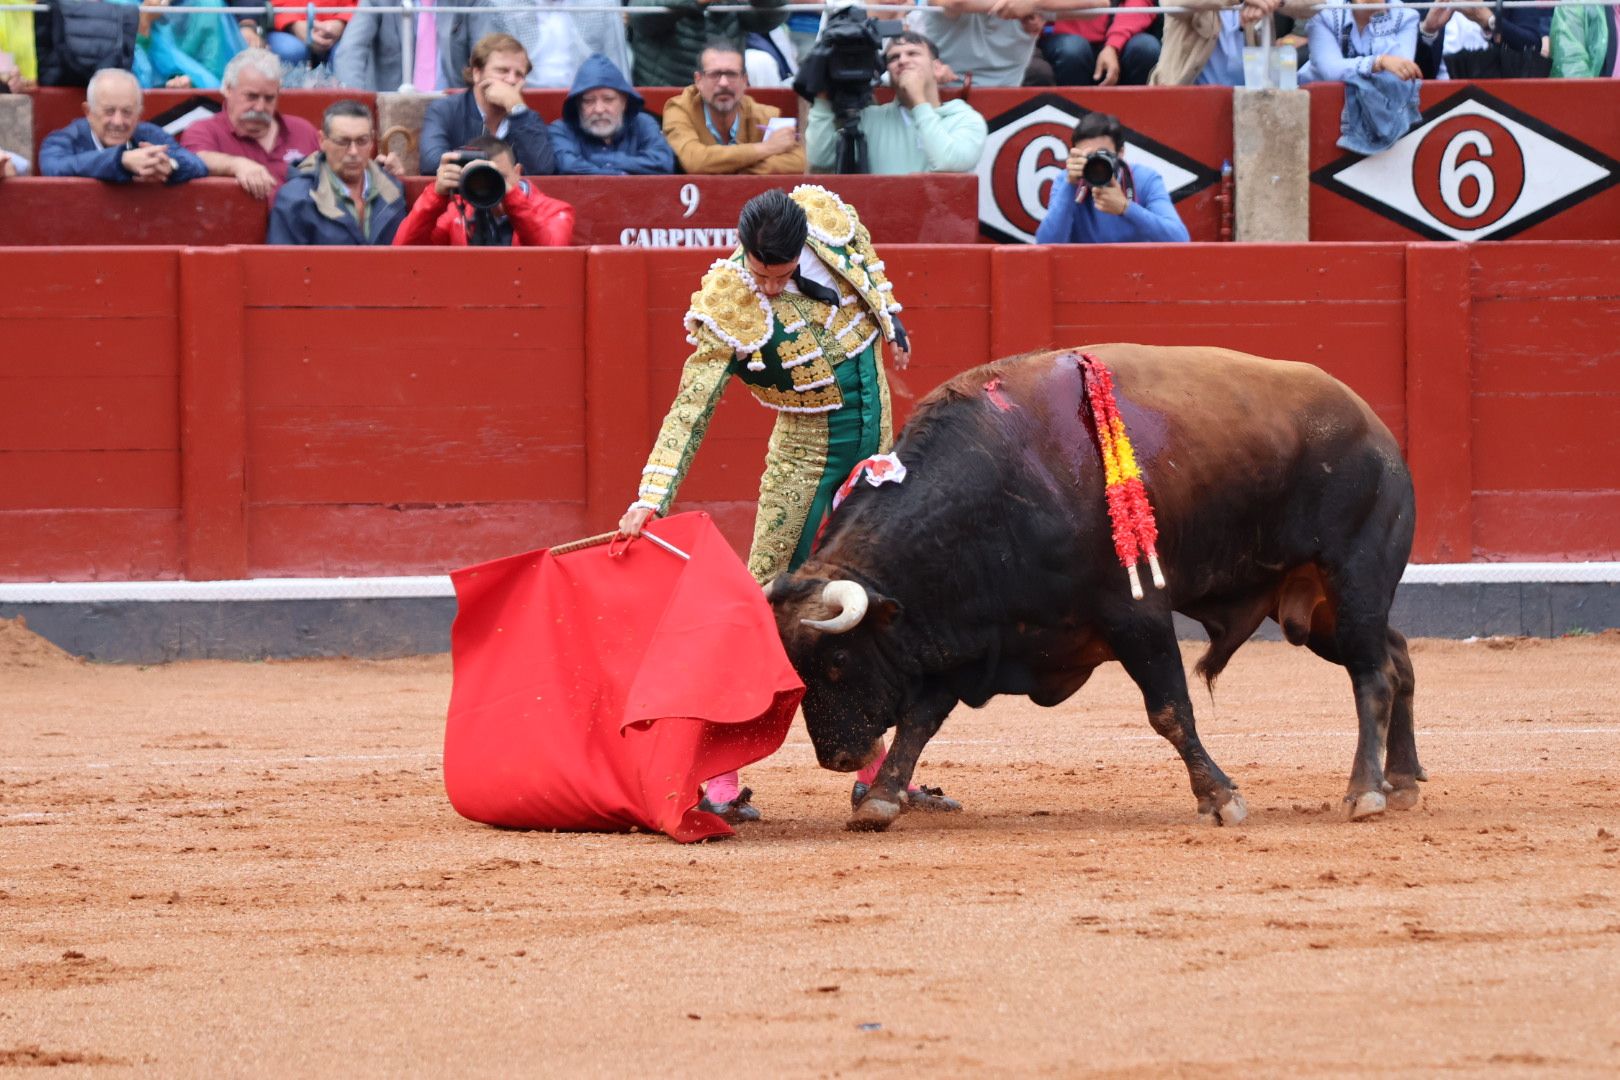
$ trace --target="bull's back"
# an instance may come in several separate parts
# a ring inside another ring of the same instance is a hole
[[[1094,455],[1090,437],[1077,414],[1084,411],[1075,354],[1086,353],[1102,361],[1113,372],[1116,399],[1157,510],[1175,532],[1207,523],[1222,533],[1283,515],[1311,514],[1324,504],[1355,512],[1354,500],[1379,498],[1378,491],[1409,497],[1410,480],[1392,433],[1357,394],[1316,366],[1216,348],[1152,346],[1112,343],[1027,355],[993,363],[958,376],[932,395],[923,408],[988,397],[985,386],[994,381],[999,398],[1041,418],[1039,429],[1053,455]],[[1098,480],[1095,470],[1081,469],[1082,498],[1089,499]]]

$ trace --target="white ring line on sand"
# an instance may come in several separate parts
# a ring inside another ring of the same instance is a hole
[[[70,769],[89,770],[226,766],[230,765],[260,767],[288,764],[443,759],[440,750],[387,754],[302,755],[294,757],[173,759],[117,762],[92,762],[26,765],[0,765],[0,772],[34,772]],[[1567,735],[1620,735],[1620,728],[1532,728],[1520,730],[1490,731],[1476,729],[1449,731],[1422,729],[1416,733],[1419,738],[1498,738],[1523,739]],[[1206,742],[1223,740],[1322,739],[1349,741],[1355,737],[1355,730],[1337,732],[1314,732],[1201,734]],[[1129,734],[1064,742],[1064,746],[1085,746],[1116,742],[1164,742],[1159,735]],[[1020,746],[1015,740],[963,739],[935,739],[928,744],[930,748],[958,746]],[[783,743],[782,749],[813,749],[811,742],[795,740]]]

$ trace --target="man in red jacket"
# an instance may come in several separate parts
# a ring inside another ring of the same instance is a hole
[[[522,172],[508,143],[487,134],[470,142],[465,149],[482,152],[505,182],[505,194],[497,204],[481,212],[459,193],[465,169],[476,162],[463,165],[460,152],[443,156],[432,186],[423,191],[398,229],[393,245],[506,246],[566,246],[572,243],[574,212],[571,204],[546,196],[520,177]]]

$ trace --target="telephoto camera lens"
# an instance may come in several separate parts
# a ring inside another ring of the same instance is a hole
[[[500,204],[506,194],[506,185],[504,177],[494,166],[486,161],[474,161],[465,166],[461,176],[458,192],[465,201],[477,209],[488,210]]]
[[[1108,150],[1096,150],[1088,154],[1082,168],[1082,178],[1093,188],[1105,187],[1113,181],[1117,170],[1117,156]]]

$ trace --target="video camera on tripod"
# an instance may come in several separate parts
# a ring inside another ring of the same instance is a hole
[[[867,172],[866,144],[860,128],[860,112],[874,102],[873,91],[887,68],[882,50],[884,39],[899,34],[903,28],[900,21],[869,18],[863,5],[852,2],[829,9],[822,33],[802,63],[792,88],[808,101],[826,93],[832,107],[837,138],[836,172],[846,174]]]

